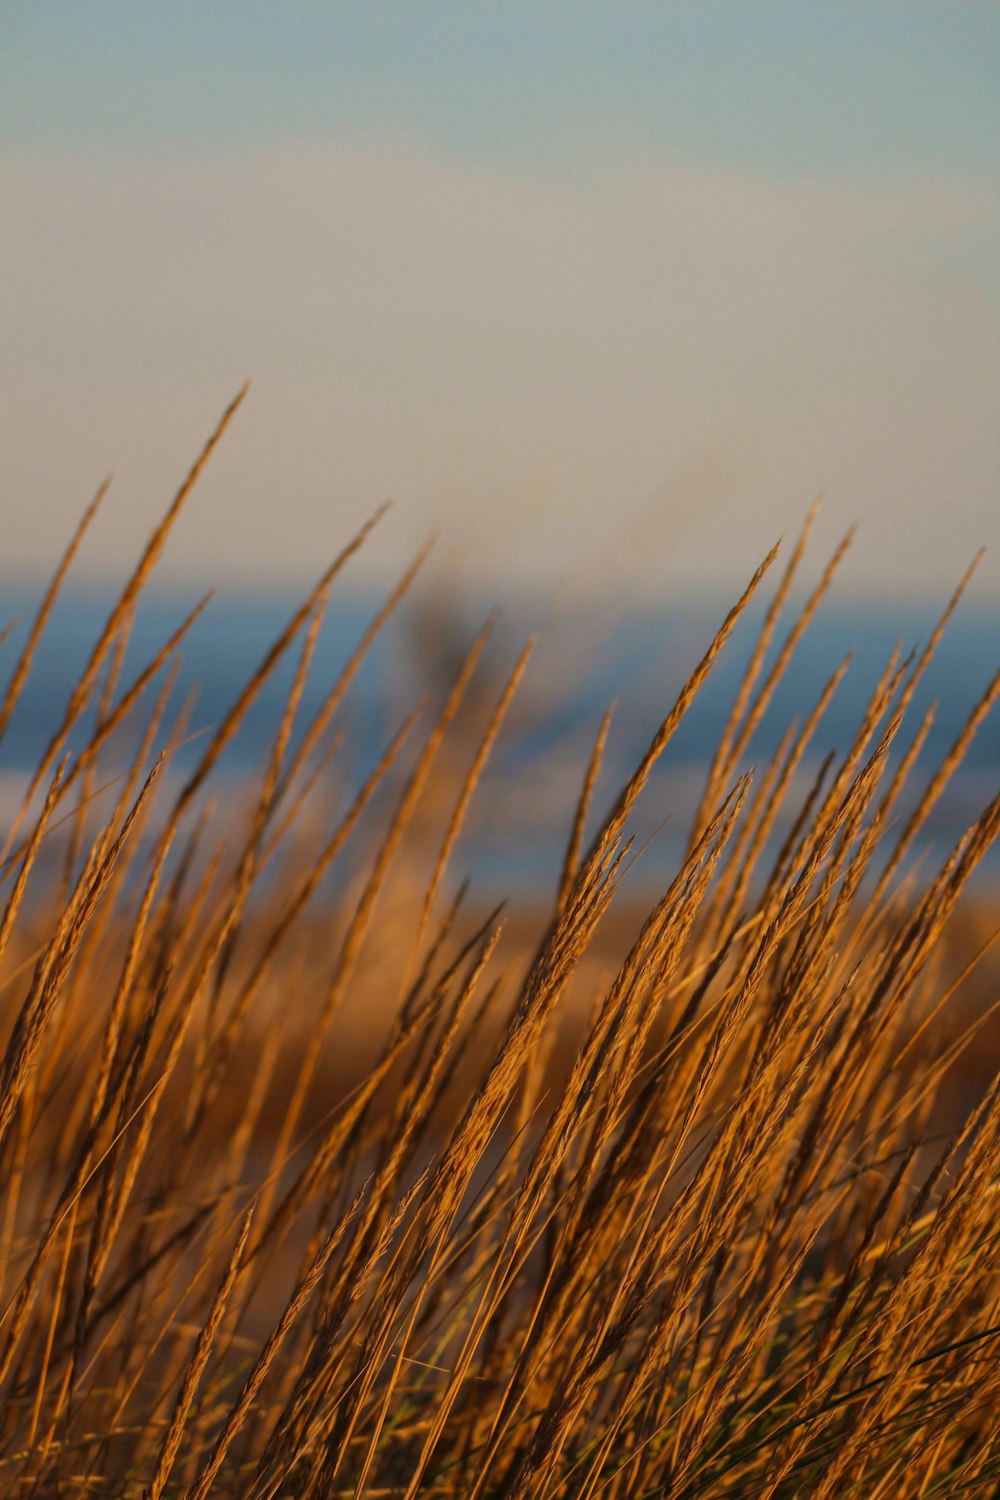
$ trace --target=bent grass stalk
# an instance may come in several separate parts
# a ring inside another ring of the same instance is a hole
[[[182,1497],[229,1495],[469,1500],[995,1494],[1000,1397],[995,1209],[1000,1161],[995,915],[958,946],[955,916],[976,927],[967,883],[1000,830],[1000,797],[985,807],[940,869],[919,880],[905,867],[919,832],[1000,692],[994,677],[901,827],[892,822],[932,721],[928,712],[895,757],[917,686],[973,572],[963,578],[919,655],[891,657],[851,740],[801,792],[796,774],[849,664],[844,661],[756,779],[745,765],[759,724],[851,541],[845,537],[789,625],[781,624],[805,560],[813,510],[770,599],[670,883],[642,910],[625,886],[638,799],[777,556],[766,555],[587,841],[613,718],[605,714],[565,810],[566,848],[551,896],[486,914],[450,870],[528,662],[529,646],[498,672],[492,616],[428,716],[420,683],[376,764],[352,781],[349,693],[368,652],[416,581],[424,551],[390,592],[307,724],[295,731],[329,594],[381,515],[363,525],[291,615],[169,799],[160,773],[186,732],[163,736],[178,650],[206,599],[121,690],[124,641],[169,532],[244,392],[219,423],[120,592],[38,762],[0,858],[0,1078],[0,1486],[4,1493]],[[238,806],[218,778],[222,752],[289,653],[297,662],[257,785]],[[102,486],[62,557],[0,696],[0,747],[81,539],[105,493]],[[64,748],[97,693],[100,712],[71,758]],[[159,696],[143,727],[136,716],[161,673]],[[781,825],[791,829],[769,867],[764,859]],[[131,731],[131,760],[110,758]],[[322,791],[339,774],[339,805]]]

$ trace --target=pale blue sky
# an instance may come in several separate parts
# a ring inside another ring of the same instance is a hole
[[[173,569],[284,578],[306,574],[356,520],[390,492],[401,503],[372,565],[393,561],[433,524],[469,566],[493,575],[601,571],[646,591],[702,576],[734,578],[825,489],[828,534],[858,516],[868,538],[855,586],[909,592],[948,581],[980,540],[1000,553],[1000,6],[995,4],[841,3],[538,4],[98,3],[0,4],[0,186],[10,228],[0,258],[10,322],[0,358],[6,469],[4,570],[42,568],[94,480],[114,467],[119,510],[84,561],[93,572],[120,565],[232,388],[254,376],[252,399],[170,557]]]
[[[428,3],[345,3],[177,0],[162,4],[4,3],[3,118],[8,142],[146,151],[247,145],[336,132],[401,134],[474,160],[554,164],[583,137],[617,131],[701,158],[804,175],[935,166],[951,171],[996,170],[1000,145],[997,67],[1000,60],[1000,6],[990,3],[881,3],[877,0],[661,3]]]

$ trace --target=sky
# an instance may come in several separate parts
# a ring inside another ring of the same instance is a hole
[[[279,587],[309,579],[383,499],[395,502],[358,568],[362,580],[395,568],[433,530],[442,564],[491,589],[552,583],[646,599],[735,585],[822,492],[821,549],[857,520],[862,528],[845,586],[869,598],[946,592],[980,543],[990,549],[976,588],[981,601],[1000,596],[1000,4],[837,2],[399,3],[21,3],[2,0],[0,70],[2,578],[42,577],[102,476],[115,473],[108,501],[80,562],[85,577],[103,578],[125,568],[233,393],[249,377],[252,389],[171,542],[164,575]]]

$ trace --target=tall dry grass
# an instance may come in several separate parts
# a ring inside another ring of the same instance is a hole
[[[922,884],[899,878],[923,823],[999,689],[995,678],[909,821],[894,816],[927,722],[900,759],[888,755],[956,596],[922,654],[890,659],[852,743],[817,776],[776,858],[769,837],[799,784],[795,773],[842,672],[817,687],[815,707],[753,779],[741,772],[752,733],[835,574],[840,548],[792,625],[782,624],[810,522],[784,567],[671,885],[637,920],[618,890],[633,858],[629,819],[654,767],[754,593],[769,587],[777,549],[761,564],[603,817],[593,813],[608,719],[567,803],[567,854],[547,911],[486,914],[451,883],[449,863],[484,765],[526,667],[526,651],[482,711],[472,744],[461,714],[481,661],[488,623],[434,714],[409,714],[364,782],[322,819],[309,791],[341,746],[338,711],[365,652],[412,583],[420,559],[392,592],[309,725],[296,722],[328,593],[367,526],[324,574],[200,747],[197,765],[180,787],[163,774],[172,664],[192,616],[133,681],[122,681],[129,628],[167,534],[240,398],[221,421],[121,592],[38,767],[2,856],[0,1158],[0,1492],[16,1496],[491,1497],[945,1497],[995,1494],[1000,1472],[1000,1279],[997,1260],[1000,1109],[995,1002],[965,1003],[998,932],[969,916],[962,889],[1000,827],[1000,794]],[[250,803],[212,811],[212,771],[270,673],[297,652],[292,689]],[[0,700],[3,732],[97,497],[60,565]],[[136,724],[132,761],[113,778],[101,763],[128,724]],[[347,861],[353,874],[330,891],[327,876]]]

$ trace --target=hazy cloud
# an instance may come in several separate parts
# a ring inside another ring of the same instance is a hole
[[[90,561],[117,562],[130,552],[232,390],[249,373],[256,390],[173,547],[174,568],[284,574],[309,570],[386,494],[404,502],[376,561],[401,554],[434,523],[488,574],[590,565],[650,587],[705,562],[728,577],[799,517],[817,489],[828,492],[828,532],[859,515],[866,524],[872,579],[893,568],[900,588],[952,578],[980,539],[999,549],[1000,300],[995,272],[1000,203],[995,184],[930,177],[832,183],[776,180],[615,146],[578,156],[559,179],[468,166],[392,141],[289,145],[254,152],[169,158],[31,156],[0,165],[7,229],[2,259],[11,315],[0,359],[7,489],[5,566],[45,566],[92,483],[110,466],[118,471],[116,511]]]

